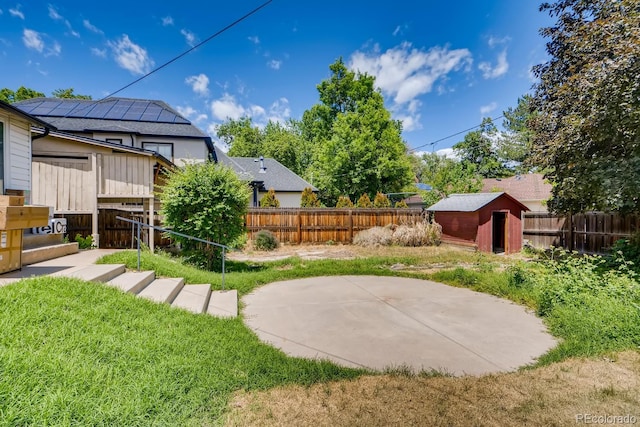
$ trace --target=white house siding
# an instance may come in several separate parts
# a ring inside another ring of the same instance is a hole
[[[31,153],[30,124],[7,114],[0,114],[0,119],[4,124],[5,133],[4,138],[4,189],[21,190],[28,192],[31,188]]]
[[[276,197],[280,203],[280,208],[300,208],[302,192],[276,192]],[[267,192],[260,192],[258,196],[258,202]],[[250,201],[251,206],[252,201]]]

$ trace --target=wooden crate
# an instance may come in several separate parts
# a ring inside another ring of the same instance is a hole
[[[25,197],[23,196],[16,196],[0,195],[0,206],[22,206],[24,205]]]
[[[46,206],[0,206],[0,230],[13,230],[45,226],[49,224],[49,208]]]
[[[15,230],[0,230],[0,273],[4,273],[20,269],[21,268],[22,242],[23,231],[20,229]]]

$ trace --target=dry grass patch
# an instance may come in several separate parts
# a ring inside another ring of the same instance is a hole
[[[231,402],[226,421],[227,426],[263,425],[268,426],[365,426],[412,425],[453,426],[555,426],[576,425],[576,414],[635,416],[640,424],[640,352],[626,351],[609,358],[571,360],[532,370],[478,377],[409,377],[400,375],[366,376],[355,380],[318,384],[310,387],[288,386],[260,392],[239,392]]]

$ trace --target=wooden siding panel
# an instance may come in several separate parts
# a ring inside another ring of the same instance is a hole
[[[99,195],[102,197],[147,197],[151,195],[153,191],[152,175],[148,172],[153,159],[148,157],[129,155],[109,155],[105,154],[101,156],[100,187]]]
[[[69,159],[60,161],[43,159],[34,161],[32,170],[33,174],[34,190],[32,194],[32,203],[53,206],[56,212],[87,212],[91,210],[95,196],[92,181],[91,165],[86,160],[74,161]]]
[[[7,123],[8,131],[8,139],[5,143],[8,149],[7,151],[9,159],[5,158],[5,167],[8,167],[8,173],[6,182],[4,183],[5,189],[26,190],[31,190],[31,147],[30,126],[28,123],[13,119]]]

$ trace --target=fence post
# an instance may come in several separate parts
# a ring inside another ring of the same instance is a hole
[[[349,209],[348,213],[348,217],[349,237],[349,243],[353,243],[353,220],[352,213],[353,213],[352,209]]]
[[[573,221],[573,213],[569,212],[567,216],[568,228],[568,249],[570,252],[574,250],[574,242]]]
[[[297,243],[300,244],[301,244],[302,240],[302,232],[301,223],[302,209],[299,209],[298,211],[297,218],[298,224],[298,228],[297,233],[298,231],[297,239]]]

